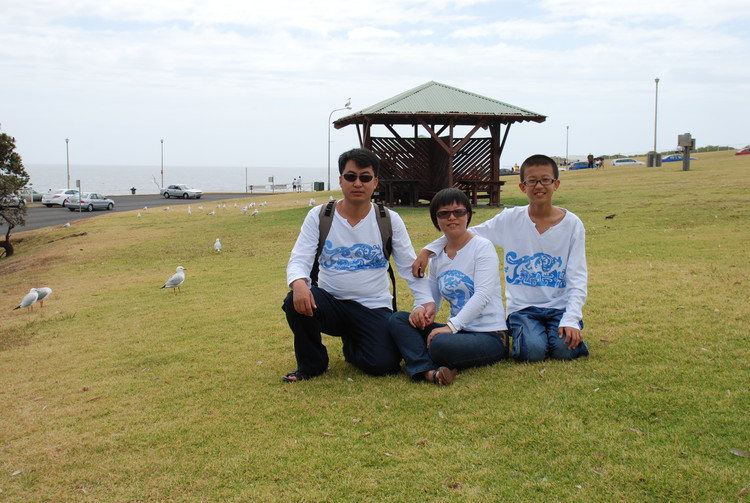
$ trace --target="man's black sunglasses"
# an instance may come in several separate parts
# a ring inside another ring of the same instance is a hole
[[[358,179],[363,183],[367,183],[373,180],[374,176],[369,173],[365,173],[357,174],[352,172],[348,172],[341,175],[345,180],[349,182],[354,182]]]

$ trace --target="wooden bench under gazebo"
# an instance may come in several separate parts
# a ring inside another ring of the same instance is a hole
[[[435,82],[429,82],[420,86],[337,120],[333,124],[337,130],[351,124],[356,125],[360,145],[375,152],[382,161],[376,198],[391,206],[396,204],[417,205],[420,199],[430,200],[442,188],[455,186],[466,192],[475,206],[480,198],[487,198],[490,205],[500,206],[500,194],[503,183],[499,176],[500,159],[512,122],[544,122],[547,117],[490,98]],[[371,130],[375,125],[383,127],[391,136],[374,137]],[[457,137],[455,129],[460,126],[472,128],[463,138]],[[489,136],[474,137],[480,130],[489,131]]]

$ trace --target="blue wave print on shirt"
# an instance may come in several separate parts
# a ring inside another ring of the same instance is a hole
[[[541,287],[566,288],[565,276],[566,270],[561,268],[563,262],[561,257],[556,258],[544,253],[538,253],[531,256],[525,256],[518,258],[515,252],[506,253],[504,270],[506,275],[506,282],[510,284],[537,287]]]
[[[438,276],[438,286],[442,296],[450,303],[450,307],[451,316],[456,316],[468,301],[474,293],[474,282],[469,276],[462,272],[457,270],[447,270]]]
[[[356,244],[350,247],[345,247],[333,248],[331,241],[326,240],[323,252],[320,257],[320,266],[329,270],[336,271],[350,271],[381,268],[386,268],[388,263],[383,253],[381,245]]]

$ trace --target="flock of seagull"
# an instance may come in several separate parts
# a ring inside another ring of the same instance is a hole
[[[40,288],[31,288],[28,294],[25,295],[18,306],[13,309],[16,310],[27,307],[29,311],[33,311],[33,305],[38,302],[43,308],[43,301],[51,295],[52,291],[50,287],[44,287]],[[175,273],[164,284],[160,289],[172,288],[175,294],[179,291],[181,286],[185,280],[184,266],[178,266]],[[267,200],[257,204],[253,202],[241,208],[241,213],[245,214],[252,209],[250,216],[256,216],[259,212],[258,208],[267,206]],[[216,253],[221,252],[222,246],[219,238],[217,238],[213,246]],[[314,206],[316,202],[314,198],[310,198],[308,202],[308,206]],[[226,204],[217,204],[216,209],[226,209]],[[187,208],[188,215],[192,215],[192,210],[189,204]],[[198,210],[203,211],[205,207],[198,205]],[[213,210],[206,215],[214,215],[216,210]],[[162,211],[169,211],[171,207],[167,206]],[[69,227],[71,223],[67,223],[62,227]],[[138,211],[137,218],[141,218],[141,213]],[[235,209],[239,207],[236,202],[234,204]],[[148,210],[147,205],[142,210]],[[330,200],[334,200],[331,196]]]

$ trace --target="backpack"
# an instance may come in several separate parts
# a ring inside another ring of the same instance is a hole
[[[392,228],[390,215],[382,203],[378,203],[377,206],[378,213],[377,220],[383,246],[383,250],[386,260],[388,260],[388,273],[390,277],[393,291],[392,296],[392,300],[393,312],[397,311],[396,300],[396,288],[395,277],[392,266],[390,262],[390,258],[392,251]],[[333,200],[322,206],[320,211],[319,238],[318,248],[314,260],[312,269],[310,276],[312,284],[317,286],[318,282],[319,264],[319,258],[323,250],[326,239],[332,225],[334,208],[337,201]]]

